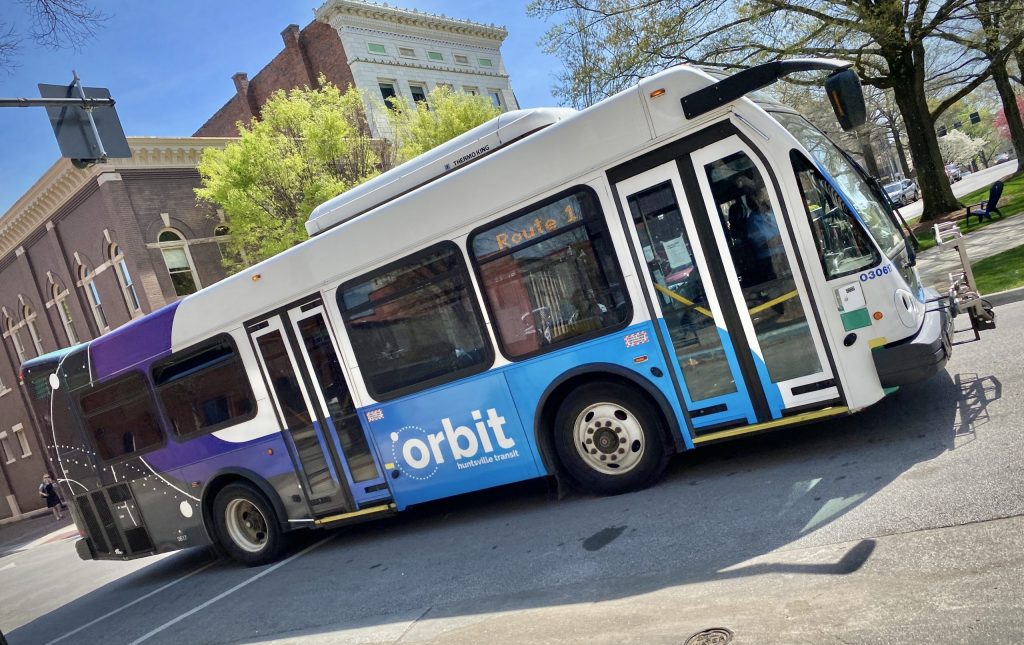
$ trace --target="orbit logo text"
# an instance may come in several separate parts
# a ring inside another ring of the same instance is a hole
[[[480,410],[474,410],[470,413],[472,425],[455,425],[450,417],[441,419],[441,431],[431,433],[418,426],[406,426],[390,433],[394,462],[403,473],[414,479],[421,480],[431,478],[438,470],[439,465],[452,461],[460,471],[520,457],[515,440],[505,434],[506,419],[493,408],[489,408],[485,419]]]

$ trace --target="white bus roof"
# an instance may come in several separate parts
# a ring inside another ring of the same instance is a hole
[[[576,110],[569,108],[534,108],[505,113],[330,200],[314,209],[306,223],[307,233],[312,236],[342,223],[483,157],[506,145],[549,125],[576,114]]]

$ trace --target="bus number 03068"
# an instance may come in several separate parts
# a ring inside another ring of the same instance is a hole
[[[887,264],[883,266],[860,274],[859,278],[862,283],[890,273],[895,270],[891,264]]]

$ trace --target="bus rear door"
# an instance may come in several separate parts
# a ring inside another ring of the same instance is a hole
[[[290,439],[305,492],[314,515],[352,512],[371,503],[391,498],[379,460],[368,441],[355,409],[350,390],[342,369],[335,338],[320,296],[315,296],[278,314],[250,324],[248,330],[273,398],[283,430]]]

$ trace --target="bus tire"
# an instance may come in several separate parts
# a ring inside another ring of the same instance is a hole
[[[665,444],[664,424],[660,414],[648,399],[630,388],[606,382],[593,382],[573,390],[559,406],[554,425],[556,451],[565,470],[576,483],[589,492],[604,495],[613,495],[641,489],[653,483],[667,464],[669,452]]]
[[[261,565],[276,560],[286,545],[286,540],[273,507],[259,490],[245,482],[234,482],[224,487],[217,495],[214,501],[213,518],[219,543],[231,558],[247,566]]]

